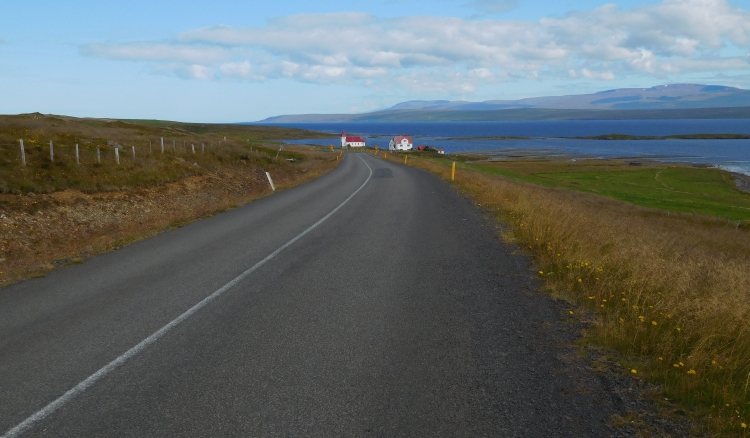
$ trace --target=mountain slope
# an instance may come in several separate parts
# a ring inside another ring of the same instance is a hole
[[[398,104],[387,110],[419,109],[432,110],[485,110],[519,108],[572,109],[661,109],[729,107],[750,106],[750,91],[732,87],[694,84],[675,84],[673,85],[662,85],[649,88],[631,88],[608,90],[590,94],[529,98],[517,100],[490,100],[482,102],[450,101],[411,101]]]
[[[649,88],[629,88],[608,90],[590,94],[539,97],[516,100],[491,100],[479,102],[436,100],[403,102],[387,109],[365,114],[318,114],[275,116],[262,121],[269,123],[370,121],[418,121],[519,120],[566,119],[650,119],[673,118],[748,118],[750,113],[750,90],[718,85],[682,84],[657,86]]]

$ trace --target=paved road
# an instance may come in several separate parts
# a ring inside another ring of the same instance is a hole
[[[571,338],[560,321],[561,306],[534,292],[537,287],[526,260],[496,238],[496,229],[473,205],[431,174],[363,154],[348,154],[336,170],[312,182],[90,260],[0,290],[0,433],[14,436],[442,436],[610,436],[606,423],[613,403],[592,377],[565,360]]]

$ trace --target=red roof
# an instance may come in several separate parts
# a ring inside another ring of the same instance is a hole
[[[345,142],[358,142],[365,143],[364,139],[358,136],[347,136],[345,132],[345,131],[342,130],[342,136],[345,140]]]
[[[410,144],[413,143],[411,137],[409,136],[397,136],[393,139],[395,143],[401,143],[403,139],[406,139]]]

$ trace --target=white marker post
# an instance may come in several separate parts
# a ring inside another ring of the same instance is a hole
[[[53,143],[51,139],[50,142],[50,159],[53,164],[54,162],[54,154]]]
[[[135,148],[136,147],[132,146],[132,151],[133,159],[134,161],[136,157]]]
[[[116,164],[119,165],[119,148],[116,147],[114,148],[115,150]]]
[[[164,153],[164,140],[162,136],[161,138],[161,152],[163,156]]]
[[[79,145],[77,144],[75,145],[75,149],[76,159],[77,165],[80,165],[79,150]]]
[[[21,152],[21,156],[22,166],[24,167],[26,166],[26,162],[25,151],[24,146],[23,139],[19,139]]]
[[[192,153],[195,154],[195,148],[194,144],[191,144]]]
[[[275,191],[275,187],[269,172],[266,172],[266,175],[272,189],[272,191]]]
[[[173,152],[176,152],[176,144],[174,138],[173,141]]]
[[[101,161],[101,157],[100,148],[101,147],[97,146],[97,161],[100,165]]]

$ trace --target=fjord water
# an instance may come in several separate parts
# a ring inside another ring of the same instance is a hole
[[[285,126],[339,134],[343,130],[350,134],[363,136],[368,146],[386,147],[391,135],[412,135],[415,145],[427,145],[444,150],[448,153],[467,152],[479,152],[492,155],[513,153],[536,154],[547,156],[584,156],[598,158],[634,157],[671,162],[684,162],[718,166],[727,170],[750,174],[750,140],[679,139],[657,140],[589,140],[569,138],[613,134],[623,134],[639,136],[662,136],[686,134],[750,134],[750,119],[702,119],[698,120],[600,120],[544,121],[463,122],[346,123],[308,123],[280,124]],[[339,144],[337,140],[315,139],[288,142],[325,145],[334,143]],[[459,139],[462,137],[530,137],[530,140]]]

